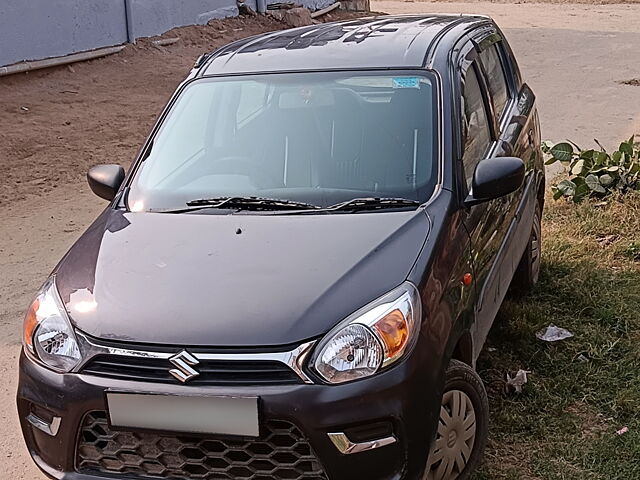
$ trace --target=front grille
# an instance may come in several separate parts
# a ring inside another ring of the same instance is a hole
[[[283,363],[276,361],[247,361],[201,360],[195,368],[201,374],[189,381],[189,385],[275,385],[303,383],[301,379],[293,370]],[[170,374],[169,370],[174,367],[167,359],[147,358],[117,355],[104,355],[100,354],[93,358],[87,365],[82,368],[81,373],[126,380],[168,383],[181,383]]]
[[[109,476],[128,480],[154,478],[184,480],[244,479],[249,480],[289,480],[304,479],[327,480],[326,474],[305,438],[296,426],[286,421],[269,421],[263,426],[260,439],[209,438],[179,434],[163,435],[152,433],[113,431],[109,428],[106,412],[98,411],[86,414],[79,434],[76,455],[76,470],[80,473]]]

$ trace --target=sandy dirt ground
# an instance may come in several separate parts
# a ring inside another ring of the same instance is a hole
[[[231,20],[204,27],[192,27],[170,32],[164,37],[179,35],[182,41],[170,47],[153,47],[145,42],[106,59],[0,79],[0,307],[0,447],[0,478],[10,480],[42,480],[27,454],[21,437],[14,405],[22,316],[35,291],[67,249],[105,205],[88,191],[84,178],[88,166],[101,163],[119,163],[128,166],[162,106],[199,54],[239,37],[283,26],[266,20]],[[640,33],[634,31],[640,23],[640,9],[632,5],[509,4],[497,3],[445,3],[372,1],[372,9],[392,13],[427,12],[473,12],[493,15],[503,28],[517,54],[523,73],[538,95],[544,138],[570,139],[587,145],[594,136],[610,146],[634,133],[640,133],[640,88],[619,83],[640,77]]]

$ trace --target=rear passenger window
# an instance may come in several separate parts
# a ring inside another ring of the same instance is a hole
[[[480,53],[480,57],[486,73],[489,87],[493,100],[493,105],[497,121],[501,118],[509,97],[505,74],[500,57],[498,49],[498,44],[496,43],[487,48]]]
[[[463,94],[464,112],[464,125],[466,133],[466,137],[463,156],[463,163],[465,178],[469,189],[471,188],[474,170],[477,164],[484,158],[491,141],[490,132],[482,94],[478,80],[474,68],[469,68],[466,74]]]

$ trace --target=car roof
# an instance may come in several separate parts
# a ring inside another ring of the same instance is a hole
[[[420,68],[424,66],[428,55],[435,55],[435,50],[450,49],[461,35],[477,25],[488,21],[488,17],[475,15],[430,14],[426,15],[405,15],[362,18],[273,32],[243,39],[225,46],[209,55],[198,70],[198,76],[241,73],[339,69],[382,68]]]

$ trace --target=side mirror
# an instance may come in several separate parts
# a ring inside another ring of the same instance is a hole
[[[518,190],[524,181],[525,169],[524,163],[521,159],[513,157],[497,157],[483,160],[477,164],[474,174],[472,185],[472,192],[465,201],[465,206],[470,206],[478,204],[494,199],[499,198]]]
[[[109,201],[113,200],[121,185],[125,176],[124,168],[118,165],[111,164],[109,165],[98,165],[91,168],[87,174],[87,181],[92,191],[98,196]]]

